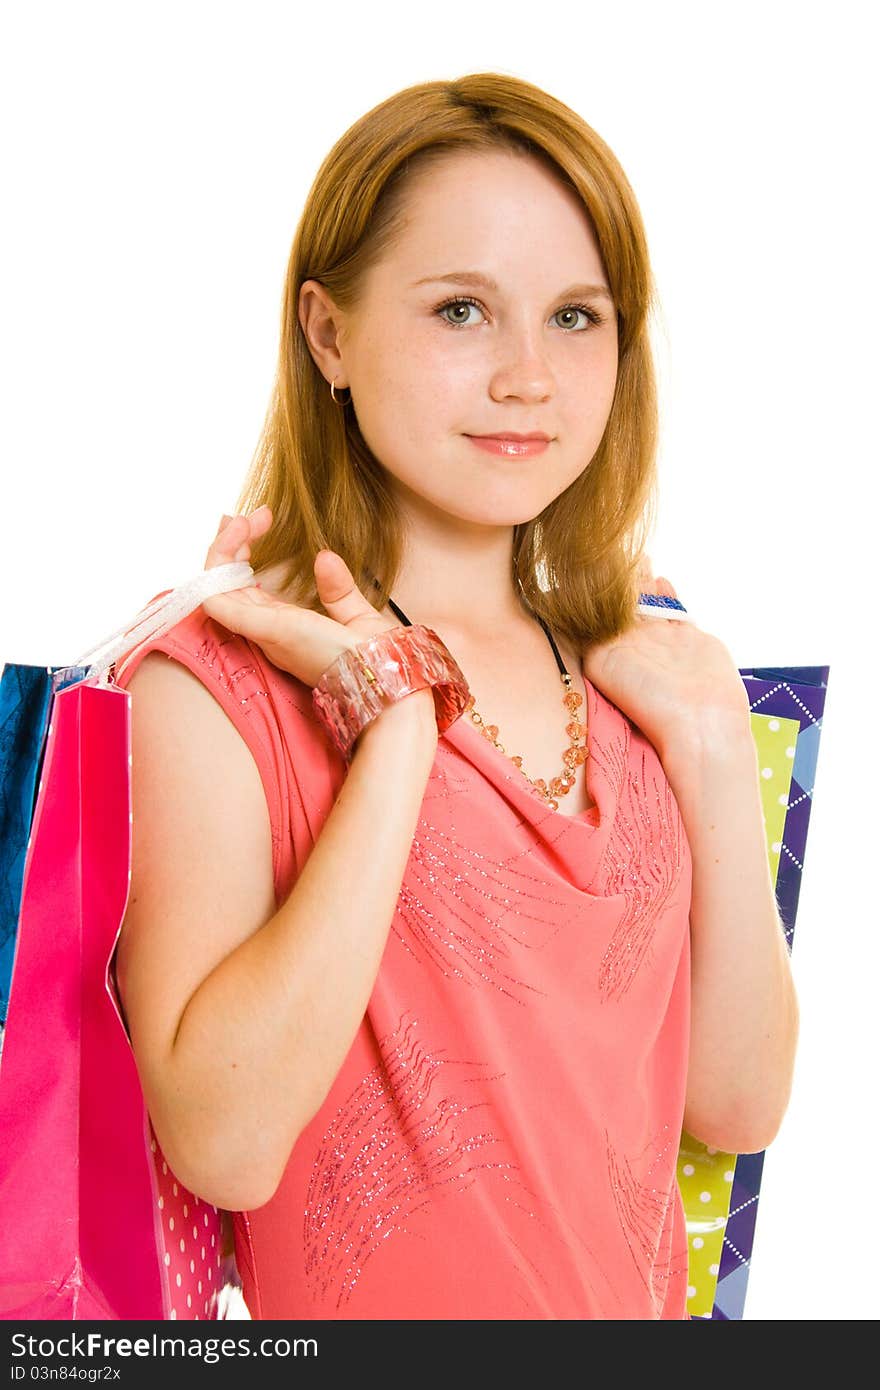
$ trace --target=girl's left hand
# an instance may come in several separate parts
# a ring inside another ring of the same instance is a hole
[[[742,678],[728,650],[718,638],[698,628],[693,622],[637,614],[633,626],[614,640],[587,647],[582,660],[583,674],[642,731],[662,760],[668,751],[707,736],[714,738],[749,728],[749,699]],[[671,583],[663,577],[653,578],[650,560],[645,556],[640,577],[640,592],[678,597]]]

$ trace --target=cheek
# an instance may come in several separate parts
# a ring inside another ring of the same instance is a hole
[[[395,473],[410,460],[419,456],[419,450],[431,435],[433,418],[443,397],[426,363],[401,348],[385,344],[363,354],[357,376],[356,413],[360,430],[370,450],[381,463]]]
[[[415,337],[409,346],[405,369],[413,384],[425,383],[427,387],[426,394],[434,398],[440,389],[446,397],[454,397],[455,393],[479,380],[485,380],[485,363],[481,361],[478,354],[452,351],[446,335],[440,328]]]
[[[568,410],[574,412],[572,422],[575,428],[578,420],[591,431],[604,429],[612,406],[616,388],[618,360],[616,351],[596,351],[579,363],[571,379],[567,383],[565,395]]]
[[[481,379],[475,365],[451,358],[449,351],[429,339],[389,349],[385,347],[368,358],[367,377],[363,380],[364,398],[370,401],[370,412],[378,429],[390,428],[414,440],[425,440],[437,432],[448,433],[451,421],[466,417],[465,406]]]
[[[436,365],[433,354],[404,333],[391,333],[364,339],[358,350],[359,374],[364,394],[376,395],[381,399],[398,402],[412,399],[419,394],[427,396],[431,393],[430,381]]]

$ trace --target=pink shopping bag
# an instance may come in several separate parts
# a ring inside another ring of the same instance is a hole
[[[0,1074],[0,1316],[5,1319],[216,1319],[224,1280],[220,1212],[185,1189],[170,1170],[152,1133],[130,1044],[119,1010],[111,964],[129,894],[131,855],[131,696],[107,674],[115,655],[169,627],[207,595],[249,582],[250,566],[230,565],[208,571],[149,606],[140,622],[104,644],[104,660],[56,670],[40,780],[25,863]]]

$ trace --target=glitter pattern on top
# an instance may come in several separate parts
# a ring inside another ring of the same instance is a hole
[[[665,1305],[670,1283],[686,1277],[688,1265],[686,1236],[681,1219],[676,1220],[676,1186],[674,1178],[680,1135],[665,1127],[645,1150],[631,1159],[618,1152],[606,1132],[608,1178],[621,1226],[639,1276],[646,1282],[659,1314]]]
[[[428,1051],[422,1043],[417,1019],[402,1019],[399,1028],[379,1042],[382,1060],[338,1109],[315,1156],[303,1224],[305,1271],[316,1303],[334,1294],[338,1309],[351,1295],[369,1258],[382,1243],[405,1232],[427,1240],[426,1232],[413,1230],[414,1218],[428,1206],[435,1191],[445,1196],[472,1182],[481,1169],[510,1167],[510,1163],[492,1157],[499,1140],[481,1127],[490,1121],[486,1104],[467,1090],[485,1073],[485,1065],[459,1061]]]
[[[579,817],[547,810],[489,741],[452,726],[438,744],[376,980],[350,1048],[320,1107],[296,1140],[275,1194],[261,1208],[234,1214],[236,1256],[245,1304],[254,1318],[499,1319],[684,1318],[688,1275],[677,1253],[684,1226],[673,1153],[684,1111],[689,1030],[689,849],[658,758],[639,730],[586,681],[590,721],[590,786],[596,813]],[[345,765],[312,716],[306,687],[198,610],[151,645],[184,663],[214,695],[240,733],[260,770],[272,826],[276,899],[283,903],[312,849],[346,776]]]
[[[422,817],[414,837],[408,869],[400,891],[392,932],[412,955],[436,966],[441,972],[471,986],[484,982],[522,1005],[531,994],[541,993],[537,986],[509,973],[511,949],[539,950],[562,929],[561,897],[547,904],[546,893],[536,892],[535,875],[473,849]]]
[[[620,895],[625,899],[621,919],[603,956],[598,977],[598,990],[603,1000],[619,999],[629,990],[650,949],[656,930],[671,903],[681,875],[684,833],[680,813],[666,778],[648,771],[648,753],[642,749],[628,768],[618,809],[598,875],[607,896]]]

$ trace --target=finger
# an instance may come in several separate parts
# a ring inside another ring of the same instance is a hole
[[[272,510],[265,504],[249,515],[239,515],[229,518],[225,516],[221,521],[221,526],[209,549],[204,568],[210,568],[221,564],[250,559],[250,544],[269,530],[273,522]]]
[[[360,617],[372,615],[377,616],[376,611],[357,586],[347,564],[339,554],[324,548],[316,554],[314,565],[314,571],[319,598],[329,616],[345,625]]]
[[[677,598],[678,596],[674,587],[668,579],[662,576],[657,576],[655,581],[657,588],[657,593],[668,597]]]
[[[214,619],[229,630],[259,642],[278,641],[280,612],[289,614],[293,607],[254,584],[237,589],[210,596],[202,601],[201,607],[208,617]]]
[[[232,557],[233,561],[246,561],[250,559],[252,544],[272,526],[272,517],[271,510],[265,505],[257,509],[246,518],[248,529],[244,538],[235,551]]]
[[[244,517],[231,517],[226,523],[222,524],[208,550],[204,567],[206,569],[231,562],[234,553],[240,545],[245,532]]]

